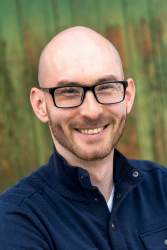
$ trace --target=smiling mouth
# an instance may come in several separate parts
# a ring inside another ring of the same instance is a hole
[[[101,131],[105,129],[106,126],[102,126],[104,127],[100,127],[95,129],[85,129],[77,130],[81,133],[86,134],[97,134],[101,132]]]

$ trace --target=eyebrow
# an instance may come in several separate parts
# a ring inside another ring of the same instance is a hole
[[[60,86],[76,85],[81,85],[77,82],[70,81],[64,80],[57,83],[58,88]]]
[[[117,77],[114,75],[109,75],[109,76],[98,79],[95,84],[103,82],[112,81],[119,81]]]
[[[97,81],[96,80],[94,84],[92,82],[92,85],[100,83],[104,82],[113,81],[119,81],[117,77],[114,75],[109,75],[109,76],[101,78],[100,77]],[[61,80],[63,81],[59,81],[57,84],[57,87],[61,86],[76,85],[76,86],[79,85],[83,85],[78,82],[71,81],[65,80]]]

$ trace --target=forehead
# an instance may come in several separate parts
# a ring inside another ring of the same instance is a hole
[[[111,76],[115,76],[115,79],[122,80],[122,67],[121,62],[119,56],[113,48],[107,44],[77,44],[75,45],[62,47],[58,49],[52,51],[51,56],[49,62],[50,66],[47,72],[46,80],[47,84],[47,87],[52,87],[57,86],[59,82],[65,81],[72,82],[77,82],[80,84],[91,85],[98,81],[98,79],[105,79]]]

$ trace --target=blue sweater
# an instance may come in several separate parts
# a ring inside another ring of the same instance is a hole
[[[82,168],[69,166],[64,159],[55,151],[48,163],[17,183],[16,185],[8,190],[0,196],[0,250],[7,250],[98,250],[141,250],[145,249],[154,250],[162,250],[167,248],[167,169],[157,164],[147,161],[127,160],[122,154],[115,150],[114,155],[114,175],[115,191],[112,212],[110,213],[104,198],[97,187],[92,186],[88,172]]]

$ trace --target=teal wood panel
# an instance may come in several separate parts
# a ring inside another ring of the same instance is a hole
[[[162,13],[157,16],[157,10],[161,9],[157,1],[134,1],[133,5],[131,0],[123,2],[125,13],[125,18],[127,26],[129,27],[127,31],[127,40],[130,44],[128,51],[130,55],[130,61],[131,75],[137,80],[136,85],[137,90],[136,99],[136,112],[138,115],[138,120],[137,124],[138,128],[138,136],[141,158],[150,159],[161,162],[161,163],[166,161],[166,155],[163,153],[166,147],[166,142],[164,139],[164,130],[165,124],[163,102],[164,91],[163,91],[161,82],[162,74],[160,73],[161,69],[159,51],[159,42],[162,40],[158,34],[162,28],[162,24],[158,21]],[[156,76],[158,72],[159,76]]]
[[[21,28],[23,31],[24,36],[22,38],[24,60],[24,76],[28,86],[27,93],[28,98],[27,103],[29,110],[29,116],[30,114],[29,120],[31,129],[32,133],[29,136],[29,140],[32,144],[32,148],[34,157],[38,159],[38,166],[45,162],[46,162],[46,153],[51,151],[51,147],[47,148],[49,142],[50,145],[50,137],[48,129],[46,134],[46,127],[35,117],[30,104],[29,99],[30,89],[34,86],[39,87],[37,78],[38,64],[38,59],[41,52],[44,47],[49,41],[51,36],[51,32],[46,33],[47,28],[45,23],[46,19],[43,14],[43,7],[44,9],[43,3],[39,0],[35,0],[32,4],[29,0],[20,1],[20,9],[22,21],[21,24]],[[48,3],[48,9],[52,7],[52,2],[50,2],[50,6]],[[40,26],[39,32],[38,30],[38,26]],[[53,32],[55,31],[55,26],[54,27]],[[40,138],[43,138],[41,142]]]
[[[96,1],[94,0],[88,1],[90,0],[81,1],[83,0],[72,0],[71,2],[72,6],[71,7],[74,18],[74,25],[77,26],[83,26],[91,28],[95,30],[98,30],[98,22],[96,10]]]
[[[1,124],[4,134],[1,148],[3,148],[4,152],[1,158],[2,162],[1,173],[1,179],[0,183],[2,191],[13,184],[22,177],[28,174],[40,165],[47,161],[49,153],[46,152],[52,152],[52,145],[48,129],[40,123],[34,115],[29,100],[29,94],[32,86],[37,86],[37,67],[39,55],[42,49],[49,40],[39,37],[40,33],[44,38],[43,32],[39,33],[34,28],[33,22],[28,22],[30,16],[36,20],[37,17],[41,25],[44,16],[41,14],[41,21],[39,15],[35,17],[36,10],[27,6],[25,1],[11,1],[9,12],[9,2],[3,5],[1,9],[0,21],[1,27],[1,43],[2,53],[0,59],[1,63],[1,86],[3,95],[1,95],[2,117],[3,124]],[[27,10],[24,12],[24,7]],[[38,7],[36,2],[36,8]]]
[[[59,18],[59,27],[60,31],[64,30],[73,26],[74,26],[73,20],[74,20],[72,5],[72,1],[70,0],[64,0],[60,1],[57,1],[58,14]]]
[[[136,92],[135,111],[137,115],[138,138],[141,158],[154,159],[153,145],[151,133],[151,129],[152,123],[151,124],[152,114],[150,111],[150,100],[148,97],[149,89],[148,82],[146,79],[147,76],[149,76],[148,68],[145,67],[149,67],[147,63],[143,60],[148,56],[144,54],[146,48],[144,42],[145,37],[145,33],[149,32],[148,24],[148,17],[146,1],[135,1],[127,0],[122,2],[124,11],[124,15],[126,26],[126,36],[129,59],[130,75],[135,79],[136,87]],[[148,34],[148,40],[149,38],[149,33]],[[149,59],[147,57],[147,62]]]
[[[19,105],[16,98],[17,91],[16,90],[17,81],[18,73],[17,66],[19,66],[20,55],[19,43],[18,28],[17,23],[15,3],[11,1],[10,10],[8,14],[8,7],[9,2],[6,2],[1,9],[0,21],[1,25],[1,45],[3,47],[0,59],[1,68],[0,72],[1,76],[1,83],[0,83],[2,90],[1,101],[2,99],[1,107],[2,107],[4,131],[1,131],[1,135],[4,135],[2,148],[5,152],[1,159],[3,164],[1,170],[2,172],[1,185],[6,188],[6,181],[4,177],[8,178],[8,177],[12,176],[11,183],[12,185],[18,178],[19,173],[23,170],[19,168],[20,162],[19,150],[21,146],[21,142],[18,132],[20,128],[19,115],[18,111]],[[13,45],[12,37],[16,42],[16,47],[11,46]],[[11,32],[9,29],[10,26]],[[17,59],[16,54],[18,57]]]
[[[166,35],[166,23],[167,19],[166,14],[165,1],[156,1],[154,0],[153,3],[149,9],[150,17],[150,28],[152,44],[152,59],[154,63],[154,73],[155,71],[154,78],[155,79],[154,86],[155,98],[153,107],[155,111],[154,119],[155,133],[155,142],[157,153],[156,158],[159,162],[161,159],[163,163],[167,161],[167,155],[163,153],[167,151],[167,122],[166,109],[167,105],[166,96],[166,71],[165,69],[167,61],[167,46],[166,48],[167,43],[164,43]],[[148,1],[148,6],[150,5],[150,1]]]

